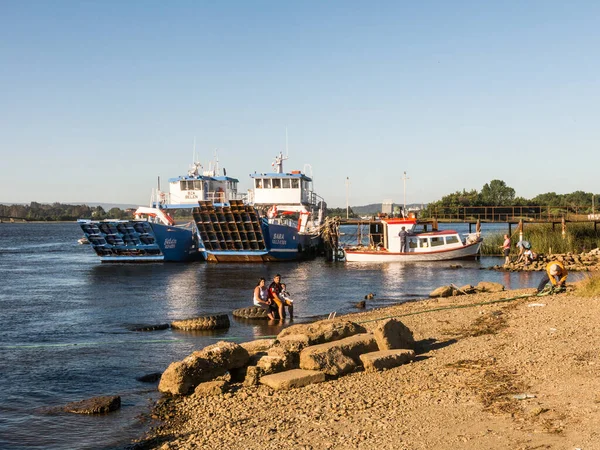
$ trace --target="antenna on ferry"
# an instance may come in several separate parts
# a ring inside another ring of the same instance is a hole
[[[194,136],[193,143],[193,157],[192,164],[195,164],[196,162],[196,136]]]
[[[215,161],[214,176],[219,176],[219,171],[218,164],[219,166],[218,153],[218,148],[215,148],[214,152],[215,156]]]
[[[288,130],[286,126],[286,160],[289,156],[288,141]]]

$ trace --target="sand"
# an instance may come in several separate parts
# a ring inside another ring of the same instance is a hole
[[[373,319],[396,316],[413,331],[417,344],[417,358],[414,362],[382,372],[368,373],[360,370],[340,378],[288,391],[274,391],[265,386],[249,387],[234,384],[227,394],[205,398],[195,396],[162,399],[153,413],[159,423],[137,447],[144,448],[179,449],[447,449],[600,449],[600,298],[580,298],[570,287],[566,293],[551,296],[526,298],[463,308],[458,306],[501,300],[534,293],[533,289],[461,296],[416,302],[345,316],[370,328],[376,325]],[[445,307],[454,309],[423,312]]]

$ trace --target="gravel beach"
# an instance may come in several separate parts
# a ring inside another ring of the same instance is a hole
[[[344,316],[372,330],[380,318],[395,316],[413,331],[416,342],[416,359],[411,363],[381,372],[366,372],[361,369],[339,378],[287,391],[275,391],[263,385],[248,387],[234,383],[226,394],[207,397],[196,395],[161,398],[152,414],[158,424],[134,448],[187,449],[431,449],[600,449],[600,298],[581,298],[570,286],[566,293],[540,297],[531,296],[533,289],[469,295],[425,300]]]

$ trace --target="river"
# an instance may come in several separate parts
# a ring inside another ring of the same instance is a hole
[[[184,332],[172,330],[138,332],[130,330],[141,324],[159,324],[203,314],[225,312],[251,304],[252,291],[259,277],[270,279],[279,272],[294,298],[295,322],[302,322],[325,316],[334,311],[340,314],[356,311],[353,306],[369,292],[375,293],[374,299],[367,302],[369,309],[426,297],[433,288],[452,283],[460,285],[489,281],[501,282],[508,289],[537,286],[540,273],[508,273],[481,269],[501,262],[501,258],[485,257],[478,261],[459,262],[461,269],[451,268],[450,262],[405,264],[397,263],[371,265],[327,262],[323,258],[303,263],[224,264],[195,263],[101,264],[89,246],[76,243],[82,233],[76,223],[5,223],[0,225],[0,398],[0,449],[98,449],[121,448],[142,435],[149,425],[146,417],[152,402],[157,399],[156,385],[139,382],[136,378],[145,374],[163,371],[171,361],[181,359],[195,350],[223,339],[239,342],[277,334],[281,328],[263,323],[257,325],[232,319],[230,329],[216,332]],[[122,409],[104,416],[87,416],[53,412],[52,408],[98,395],[121,395]]]

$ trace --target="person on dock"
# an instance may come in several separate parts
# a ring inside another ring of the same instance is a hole
[[[280,320],[283,320],[285,317],[285,306],[288,306],[288,310],[290,315],[290,319],[293,319],[293,302],[280,297],[282,291],[281,278],[281,274],[276,274],[273,281],[269,287],[269,299],[273,301],[277,306],[279,313]]]
[[[537,259],[537,254],[533,252],[531,248],[528,249],[527,249],[523,252],[522,256],[524,263],[526,266]]]
[[[262,276],[259,280],[257,285],[254,290],[253,299],[253,304],[267,311],[267,317],[272,320],[276,319],[275,318],[274,314],[275,310],[275,307],[273,303],[269,298],[269,290],[266,286],[266,280]]]
[[[503,251],[503,254],[505,258],[505,262],[504,264],[505,266],[510,264],[510,256],[511,240],[508,234],[504,234],[504,241],[501,247]]]
[[[559,290],[564,289],[568,273],[563,264],[557,261],[554,261],[547,264],[545,273],[538,286],[537,291],[539,293],[543,291],[548,283],[549,282],[551,283],[553,288]]]
[[[400,251],[401,253],[405,253],[406,251],[407,237],[409,233],[407,232],[405,227],[403,226],[402,225],[401,230],[398,234],[398,235],[400,239]]]

